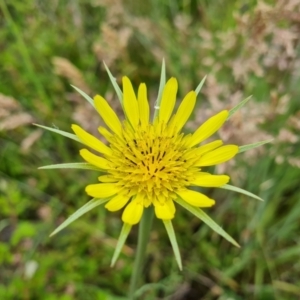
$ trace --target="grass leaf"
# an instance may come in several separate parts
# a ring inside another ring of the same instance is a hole
[[[240,188],[227,184],[224,185],[220,187],[218,188],[220,188],[233,191],[243,194],[256,199],[261,201],[265,201],[263,199],[259,197],[252,193]]]
[[[46,129],[46,130],[54,132],[63,136],[67,137],[76,141],[82,143],[79,139],[75,134],[73,134],[57,129],[41,125],[37,124],[32,124],[34,125],[41,128]]]
[[[71,85],[74,89],[82,95],[93,107],[95,107],[93,99],[84,92],[78,88],[72,85]]]
[[[124,223],[118,240],[117,245],[115,249],[111,263],[111,267],[113,267],[117,260],[123,247],[132,227],[132,225],[125,223]]]
[[[180,270],[182,271],[182,263],[179,249],[176,238],[176,234],[175,234],[171,220],[163,220],[163,222],[169,237],[177,263]]]
[[[268,139],[270,140],[261,141],[256,143],[240,146],[239,147],[239,153],[241,153],[255,148],[265,144],[268,143],[269,143],[273,141],[273,139]]]
[[[152,119],[155,119],[159,110],[160,105],[162,97],[162,93],[166,83],[166,73],[165,62],[163,58],[162,64],[160,80],[160,82],[158,94],[157,100],[156,100],[155,105],[154,118]]]
[[[230,110],[229,113],[227,120],[231,118],[232,115],[240,109],[250,100],[252,96],[250,96],[248,97],[242,101]]]
[[[91,200],[83,206],[70,216],[57,228],[50,234],[50,237],[56,234],[63,229],[69,225],[84,214],[96,207],[103,204],[109,200],[111,198],[108,198],[104,199],[93,199]]]
[[[122,106],[123,106],[123,95],[122,91],[119,86],[117,82],[115,77],[114,77],[105,63],[104,61],[104,65],[109,77],[114,88],[117,95]]]
[[[85,169],[99,171],[104,171],[101,169],[96,167],[91,164],[87,163],[64,163],[62,164],[56,164],[39,167],[38,169]]]
[[[207,75],[205,75],[205,76],[202,80],[197,87],[195,91],[196,95],[198,95],[201,90],[203,85],[204,85],[205,81],[206,81]]]
[[[238,247],[240,247],[238,243],[228,234],[214,221],[202,210],[199,208],[192,206],[180,198],[176,199],[175,201],[190,212],[209,226],[210,228],[230,242],[234,245]]]

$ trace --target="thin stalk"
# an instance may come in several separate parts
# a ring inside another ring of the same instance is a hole
[[[133,300],[134,298],[134,293],[136,292],[139,281],[141,277],[142,269],[144,264],[147,244],[148,242],[153,221],[154,211],[153,207],[148,207],[144,212],[141,221],[139,225],[138,240],[137,250],[130,282],[129,292],[128,299]],[[165,63],[163,59],[161,74],[159,91],[154,112],[153,121],[154,122],[158,115],[163,89],[165,85],[166,77]]]
[[[129,292],[128,298],[131,300],[134,299],[134,294],[137,289],[138,284],[141,277],[142,269],[144,264],[147,244],[149,239],[154,213],[153,207],[146,208],[143,214],[142,219],[139,225],[138,240],[138,242],[136,254],[134,263],[133,270],[131,277]]]

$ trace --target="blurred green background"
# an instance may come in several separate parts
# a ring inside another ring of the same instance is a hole
[[[137,225],[132,231],[115,268],[108,267],[122,224],[119,213],[107,213],[102,206],[85,215],[55,237],[49,239],[49,234],[65,219],[89,199],[84,191],[85,185],[96,182],[97,172],[80,170],[36,170],[40,166],[57,163],[82,161],[78,154],[80,146],[70,140],[49,132],[45,132],[30,124],[37,123],[70,131],[71,123],[78,123],[91,132],[95,132],[100,123],[100,119],[81,96],[70,87],[71,83],[92,96],[98,93],[105,96],[117,112],[120,108],[102,62],[106,63],[119,82],[123,75],[130,76],[136,88],[140,82],[147,82],[150,101],[156,100],[162,57],[166,60],[168,77],[175,76],[179,81],[179,100],[198,84],[204,75],[208,75],[204,88],[198,98],[197,107],[186,129],[191,131],[213,114],[225,108],[231,108],[249,95],[253,95],[252,100],[224,126],[219,135],[228,143],[247,144],[273,137],[273,144],[238,155],[234,161],[217,167],[215,173],[225,172],[231,176],[231,182],[262,197],[266,201],[262,202],[228,191],[207,189],[206,193],[217,201],[217,205],[207,211],[223,228],[241,244],[240,249],[234,247],[188,213],[179,208],[173,223],[183,259],[184,270],[179,273],[164,226],[156,220],[153,228],[138,299],[219,299],[300,299],[300,201],[299,197],[300,153],[299,147],[300,113],[300,55],[299,50],[300,28],[300,0],[238,1],[205,0],[165,1],[78,0],[70,1],[48,0],[0,0],[0,299],[61,299],[125,299],[133,263],[137,236]]]

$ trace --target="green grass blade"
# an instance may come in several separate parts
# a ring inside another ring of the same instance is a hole
[[[182,263],[179,249],[176,238],[176,234],[175,234],[171,220],[163,220],[163,222],[169,237],[177,263],[180,270],[181,272],[182,270]]]
[[[109,198],[105,199],[93,199],[91,200],[83,206],[70,216],[57,228],[50,234],[50,237],[56,234],[63,229],[69,225],[84,214],[96,207],[103,204],[109,200]]]
[[[179,198],[175,201],[190,212],[209,226],[210,228],[230,242],[234,245],[238,247],[240,247],[238,243],[228,234],[214,221],[202,210],[196,207],[192,206],[180,198]]]
[[[162,64],[160,80],[160,82],[158,94],[157,100],[156,100],[154,108],[155,108],[154,113],[153,121],[156,118],[158,113],[162,97],[163,90],[165,86],[166,82],[166,71],[165,62],[163,58]]]
[[[25,42],[24,37],[23,39],[24,34],[24,30],[20,24],[19,26],[17,20],[15,16],[11,15],[10,3],[4,0],[0,0],[1,19],[7,24],[7,28],[9,28],[9,32],[16,38],[16,52],[22,61],[22,65],[24,66],[26,71],[24,73],[32,83],[37,93],[37,97],[42,101],[47,102],[48,108],[52,108],[52,102],[47,95],[46,91],[43,85],[42,81],[35,70],[34,63],[35,58],[30,56],[30,47],[28,47],[28,41]],[[4,51],[0,53],[5,53]]]
[[[56,164],[39,167],[38,169],[83,169],[99,171],[104,171],[101,169],[96,167],[91,164],[87,163],[64,163],[62,164]]]
[[[61,135],[69,138],[81,143],[81,142],[78,137],[74,134],[69,133],[61,130],[49,127],[47,127],[42,125],[36,124],[32,124],[34,125],[41,128],[54,132]]]
[[[227,120],[231,118],[232,115],[240,109],[250,100],[252,96],[249,96],[230,110],[229,113]]]
[[[95,107],[93,99],[84,92],[78,88],[72,85],[71,85],[74,89],[82,95],[93,107]]]
[[[220,187],[218,187],[224,189],[229,190],[243,194],[258,200],[263,201],[264,201],[263,199],[259,197],[252,193],[240,188],[227,184],[224,185]]]
[[[255,143],[242,146],[239,147],[239,153],[241,153],[255,148],[265,144],[268,143],[272,142],[273,140],[274,139],[270,139],[268,140],[262,141]]]
[[[132,227],[132,225],[124,223],[118,240],[116,248],[114,252],[113,257],[111,263],[111,267],[113,267],[117,260],[123,247],[128,236]]]
[[[116,79],[111,73],[109,69],[105,63],[104,64],[105,68],[107,72],[113,86],[117,95],[122,106],[123,106],[123,95],[122,91],[116,81]]]
[[[207,76],[206,74],[205,76],[202,80],[197,87],[195,91],[196,93],[196,95],[198,95],[202,88],[206,80]]]
[[[290,298],[291,300],[293,296],[292,295],[295,295],[299,300],[300,294],[300,289],[299,285],[291,283],[286,282],[282,280],[274,280],[273,283],[275,289],[280,291],[282,292],[286,292],[290,294],[291,294],[291,298]]]

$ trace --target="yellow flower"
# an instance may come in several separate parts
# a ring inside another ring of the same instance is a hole
[[[195,191],[190,187],[220,187],[229,182],[229,175],[212,175],[202,171],[202,168],[222,163],[234,157],[238,152],[239,148],[235,145],[224,145],[221,140],[199,145],[201,143],[212,135],[221,127],[228,117],[228,111],[224,110],[209,119],[192,134],[184,135],[182,129],[194,109],[196,98],[196,91],[189,92],[182,101],[177,111],[173,114],[178,86],[176,78],[171,78],[164,87],[160,107],[156,107],[158,113],[153,122],[149,122],[150,112],[145,83],[140,84],[137,97],[130,81],[127,77],[123,77],[123,107],[125,118],[122,122],[105,99],[98,95],[94,97],[94,106],[109,129],[100,126],[98,129],[100,133],[107,141],[108,146],[77,125],[72,125],[72,129],[81,142],[98,153],[96,155],[87,149],[81,149],[80,154],[85,161],[106,173],[98,178],[100,183],[88,185],[86,189],[87,194],[96,198],[110,198],[105,207],[110,211],[117,211],[125,207],[122,216],[123,222],[132,225],[137,224],[141,219],[144,209],[152,205],[154,206],[156,217],[163,220],[170,220],[174,218],[176,209],[174,203],[177,198],[181,198],[189,204],[196,207],[211,207],[216,202],[202,193]]]
[[[86,163],[69,163],[40,167],[44,169],[71,168],[96,170],[102,174],[98,177],[99,183],[91,184],[86,187],[86,193],[94,198],[87,203],[70,216],[53,232],[51,236],[57,233],[84,214],[96,207],[106,203],[105,207],[110,211],[117,211],[123,209],[122,219],[124,223],[120,235],[112,260],[112,266],[116,262],[132,226],[140,221],[144,212],[145,216],[141,225],[141,242],[138,247],[138,251],[142,249],[151,226],[153,207],[157,218],[162,220],[167,231],[179,268],[183,268],[174,230],[171,221],[175,217],[176,208],[174,202],[186,209],[234,245],[239,246],[237,242],[230,236],[200,208],[214,206],[215,201],[194,189],[198,187],[216,187],[241,193],[256,199],[263,200],[257,196],[240,188],[227,184],[230,176],[224,175],[215,175],[205,172],[202,168],[219,164],[227,161],[237,154],[270,142],[270,140],[242,146],[230,145],[223,145],[222,139],[207,143],[203,142],[211,136],[238,110],[248,102],[250,96],[229,111],[223,110],[203,123],[193,134],[183,134],[182,129],[189,118],[195,106],[196,97],[205,81],[205,77],[195,90],[188,93],[184,98],[175,113],[173,113],[176,100],[178,85],[177,80],[173,77],[165,84],[165,66],[163,61],[158,98],[153,115],[153,121],[150,121],[150,112],[146,86],[143,82],[139,87],[137,97],[130,81],[127,77],[123,77],[123,94],[114,78],[106,66],[108,74],[122,105],[125,117],[121,120],[103,97],[97,95],[92,99],[80,89],[74,87],[98,112],[106,124],[108,128],[99,127],[98,131],[107,141],[106,144],[77,125],[72,125],[73,134],[58,129],[35,124],[35,125],[77,141],[92,149],[94,153],[85,148],[80,150],[80,154]]]

